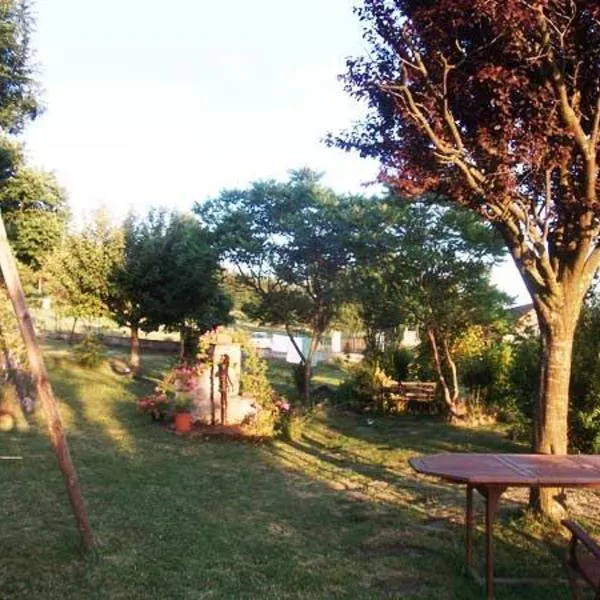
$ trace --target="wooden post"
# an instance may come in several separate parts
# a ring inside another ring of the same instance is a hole
[[[75,469],[72,462],[60,415],[37,340],[31,317],[28,310],[16,265],[9,244],[2,216],[0,215],[0,268],[16,315],[17,321],[26,349],[37,393],[46,414],[51,443],[64,479],[67,495],[75,517],[83,548],[87,551],[93,546],[94,542],[85,507],[78,483]]]

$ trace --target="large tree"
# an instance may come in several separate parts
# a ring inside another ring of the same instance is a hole
[[[38,396],[46,413],[50,439],[60,467],[84,548],[89,549],[93,544],[93,538],[64,433],[60,416],[37,341],[31,318],[28,311],[16,266],[8,241],[4,221],[0,215],[0,266],[8,294],[11,300],[25,345]],[[0,133],[18,134],[29,119],[35,118],[40,110],[37,98],[37,88],[33,73],[29,40],[33,23],[29,2],[25,0],[0,0]],[[0,149],[0,187],[4,186],[14,168],[11,152],[3,145]]]
[[[369,49],[368,57],[348,60],[345,80],[348,91],[371,108],[362,125],[336,142],[382,161],[382,178],[409,196],[434,190],[475,211],[494,224],[502,236],[531,295],[541,328],[543,355],[539,401],[537,405],[534,448],[537,453],[567,453],[568,395],[573,336],[582,302],[600,261],[597,145],[600,134],[600,4],[591,0],[363,0],[357,11]],[[560,515],[553,490],[532,493],[532,503],[549,516]]]
[[[243,281],[256,292],[256,300],[252,306],[246,307],[246,312],[261,323],[284,326],[299,355],[304,372],[304,399],[308,403],[310,395],[311,366],[314,354],[342,301],[341,280],[350,258],[339,210],[348,202],[320,183],[320,175],[308,169],[293,171],[288,182],[265,181],[253,183],[248,189],[223,191],[220,196],[194,209],[212,231],[223,258],[236,268]],[[299,327],[306,327],[310,332],[310,343],[307,351],[295,344],[294,331]]]

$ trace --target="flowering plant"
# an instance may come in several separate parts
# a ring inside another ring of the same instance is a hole
[[[172,395],[176,392],[191,392],[196,388],[201,367],[197,364],[179,363],[172,368],[165,376],[159,385],[159,387],[164,393]]]
[[[137,400],[137,409],[140,414],[150,414],[154,420],[164,421],[170,413],[170,402],[166,394],[159,392],[157,393],[142,397]]]
[[[283,397],[274,394],[273,401],[273,405],[279,413],[289,413],[291,409],[290,403]]]

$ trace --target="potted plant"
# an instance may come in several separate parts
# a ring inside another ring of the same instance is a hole
[[[191,412],[192,404],[192,399],[189,394],[180,392],[176,394],[174,405],[174,420],[176,432],[183,433],[191,431],[192,427],[192,416]]]

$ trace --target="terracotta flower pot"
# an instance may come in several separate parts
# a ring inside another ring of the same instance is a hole
[[[187,412],[182,412],[178,413],[175,413],[175,430],[179,433],[183,433],[191,431],[192,427],[192,417],[191,413]]]

